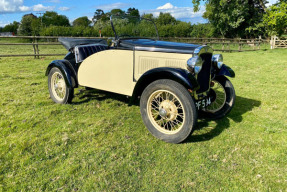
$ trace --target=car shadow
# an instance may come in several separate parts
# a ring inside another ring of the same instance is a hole
[[[210,140],[215,137],[219,135],[226,129],[230,128],[230,120],[232,120],[239,123],[239,122],[243,121],[243,114],[247,113],[248,111],[252,111],[255,107],[260,107],[261,101],[239,96],[237,96],[234,107],[228,115],[222,119],[214,121],[216,125],[212,128],[209,124],[210,120],[199,119],[197,124],[194,130],[195,133],[190,135],[183,143],[197,142],[201,142]],[[102,101],[104,100],[111,99],[126,103],[130,105],[130,99],[125,96],[118,94],[99,90],[93,89],[86,90],[81,88],[78,93],[74,95],[79,97],[81,101],[73,101],[72,105],[78,105],[89,102],[89,101],[94,100]],[[138,99],[134,105],[140,106]],[[204,130],[205,131],[201,135],[200,130]],[[208,127],[208,131],[205,130]]]
[[[191,134],[184,142],[184,143],[197,142],[201,142],[210,140],[219,135],[226,129],[230,128],[230,120],[232,120],[239,123],[243,121],[243,114],[247,113],[248,111],[252,111],[255,107],[260,107],[261,103],[261,101],[256,100],[243,97],[237,95],[235,104],[232,110],[227,116],[222,119],[214,121],[216,123],[215,127],[208,129],[210,131],[204,131],[204,133],[200,134],[200,130],[205,129],[209,126],[210,127],[208,123],[210,120],[200,119],[197,124],[194,131],[195,131],[196,134]],[[196,132],[199,132],[198,135]]]
[[[120,101],[125,103],[129,103],[129,98],[126,97],[126,96],[118,94],[105,91],[94,89],[79,89],[79,92],[74,95],[80,99],[80,101],[74,101],[73,100],[72,105],[79,105],[94,100],[101,101],[109,99],[112,99]]]

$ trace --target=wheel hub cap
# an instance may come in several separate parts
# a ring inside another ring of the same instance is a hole
[[[55,88],[56,88],[61,92],[63,92],[64,84],[64,82],[65,81],[61,80],[56,84]]]
[[[175,120],[177,116],[177,108],[173,101],[168,100],[164,100],[162,103],[161,101],[159,113],[162,117],[166,118],[166,120],[171,121]]]
[[[160,116],[161,116],[165,118],[167,117],[167,111],[163,108],[162,107],[159,111]]]

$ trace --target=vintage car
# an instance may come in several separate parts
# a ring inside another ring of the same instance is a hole
[[[72,102],[74,94],[74,89],[82,86],[129,96],[131,103],[136,103],[140,99],[140,109],[143,121],[148,130],[156,137],[164,141],[172,143],[179,143],[185,140],[192,132],[199,116],[206,119],[218,119],[227,115],[231,110],[234,105],[235,99],[235,91],[233,85],[227,77],[235,77],[234,71],[229,67],[223,63],[223,58],[221,54],[213,54],[213,50],[209,46],[162,41],[158,41],[158,31],[152,20],[141,18],[141,21],[149,22],[153,25],[157,38],[138,37],[141,31],[135,29],[136,37],[129,34],[120,35],[114,22],[121,18],[111,17],[110,22],[115,35],[110,44],[104,39],[82,39],[60,38],[59,40],[66,48],[69,52],[64,59],[52,61],[48,66],[46,73],[48,77],[48,85],[51,99],[56,103],[65,104]]]

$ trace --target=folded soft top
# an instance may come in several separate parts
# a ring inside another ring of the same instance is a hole
[[[102,44],[107,45],[107,41],[104,39],[83,39],[67,38],[59,38],[58,41],[69,51],[74,48],[74,47],[78,45],[95,44]]]

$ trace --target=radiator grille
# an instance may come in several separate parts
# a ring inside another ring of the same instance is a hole
[[[208,91],[210,87],[210,83],[211,67],[211,62],[212,54],[208,53],[203,53],[205,54],[201,54],[200,56],[204,62],[202,68],[200,72],[197,76],[197,80],[200,86],[200,89],[196,92],[198,93],[202,93]]]

